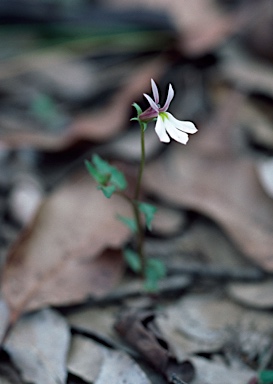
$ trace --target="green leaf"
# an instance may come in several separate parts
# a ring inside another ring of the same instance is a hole
[[[166,269],[164,264],[160,260],[152,258],[148,259],[147,260],[145,272],[146,281],[145,282],[145,287],[148,291],[153,292],[157,291],[158,285],[158,281],[164,277],[166,276]]]
[[[137,225],[135,219],[126,217],[119,215],[117,215],[117,219],[123,223],[125,225],[132,231],[130,232],[136,233],[137,231]]]
[[[117,189],[123,190],[127,188],[127,182],[125,178],[124,174],[115,167],[112,166],[111,169],[112,167],[111,179],[109,180],[119,188]]]
[[[124,258],[128,265],[133,271],[137,273],[141,271],[141,261],[139,256],[138,253],[137,253],[130,249],[125,249],[123,252]]]
[[[85,160],[85,164],[87,169],[90,174],[94,179],[94,180],[100,184],[104,184],[108,182],[109,178],[109,176],[101,174],[88,160]]]
[[[261,384],[272,384],[273,382],[273,370],[264,370],[259,373],[259,380]]]
[[[157,209],[156,207],[150,204],[140,202],[142,203],[138,203],[138,207],[139,209],[144,215],[146,223],[148,229],[151,230],[151,225],[154,218],[155,212],[156,214]]]
[[[110,198],[115,191],[116,191],[116,187],[114,185],[102,186],[104,185],[99,185],[97,188],[102,191],[105,196],[105,197]]]
[[[132,106],[136,109],[138,117],[142,112],[142,109],[140,107],[137,103],[133,103]]]
[[[92,158],[92,160],[95,166],[101,174],[108,175],[109,178],[109,182],[115,185],[118,189],[123,190],[127,187],[127,182],[125,178],[124,174],[115,167],[111,165],[106,161],[102,159],[99,155],[95,154],[94,154]]]
[[[105,174],[111,174],[111,165],[106,161],[102,159],[99,155],[95,154],[93,154],[92,159],[92,161],[95,166],[100,173]]]

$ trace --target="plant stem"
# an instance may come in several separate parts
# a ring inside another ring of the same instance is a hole
[[[137,182],[135,191],[135,195],[134,197],[137,202],[139,199],[140,190],[142,178],[145,162],[145,150],[144,131],[144,127],[143,123],[139,122],[141,131],[141,157],[139,169]]]
[[[137,250],[140,258],[141,264],[141,274],[144,279],[145,277],[146,262],[145,258],[143,246],[143,242],[144,237],[143,230],[141,223],[140,210],[139,212],[138,204],[140,192],[142,178],[144,169],[145,161],[145,142],[144,138],[145,128],[143,122],[139,121],[141,133],[141,156],[139,169],[137,182],[135,191],[133,209],[136,222],[137,226]]]

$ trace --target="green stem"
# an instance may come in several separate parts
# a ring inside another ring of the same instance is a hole
[[[138,201],[139,199],[140,190],[143,173],[145,162],[145,150],[144,131],[144,127],[143,123],[139,122],[141,131],[141,157],[139,169],[137,182],[135,192],[135,200]]]
[[[139,121],[141,133],[141,156],[139,169],[137,182],[134,196],[135,200],[133,207],[134,214],[137,226],[137,250],[140,258],[141,264],[141,274],[144,279],[145,277],[146,262],[144,252],[144,237],[143,228],[141,224],[141,220],[140,213],[138,206],[141,184],[144,169],[145,161],[145,142],[144,137],[145,131],[144,124]]]
[[[137,227],[137,252],[140,258],[141,266],[141,275],[144,280],[145,277],[146,261],[144,253],[144,235],[143,228],[141,224],[141,216],[138,205],[140,192],[141,184],[143,173],[145,162],[145,144],[144,137],[145,127],[143,123],[139,121],[141,132],[141,157],[138,175],[136,187],[134,196],[133,200],[122,192],[116,192],[121,196],[127,200],[132,206],[134,216]]]

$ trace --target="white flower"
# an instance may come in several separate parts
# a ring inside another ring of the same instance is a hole
[[[150,105],[148,109],[141,113],[139,117],[141,121],[147,122],[156,119],[155,130],[161,142],[169,143],[171,138],[183,144],[186,144],[189,138],[188,133],[193,134],[197,132],[197,129],[193,123],[188,121],[180,121],[175,118],[172,114],[167,111],[172,100],[174,96],[174,91],[172,86],[170,83],[169,86],[168,93],[166,101],[163,107],[160,107],[159,102],[159,94],[157,86],[153,79],[151,79],[151,83],[154,100],[148,94],[144,94]]]

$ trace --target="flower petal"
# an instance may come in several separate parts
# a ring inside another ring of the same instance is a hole
[[[157,104],[155,102],[149,95],[145,94],[143,94],[146,98],[148,101],[150,105],[154,110],[158,112],[159,108]]]
[[[161,116],[159,115],[157,119],[157,121],[155,127],[155,131],[159,138],[161,142],[166,142],[164,143],[170,142],[170,139],[166,132],[165,125],[163,120]]]
[[[187,133],[177,129],[167,117],[164,121],[164,124],[167,131],[171,138],[183,144],[185,144],[187,143],[189,138]]]
[[[159,94],[157,86],[153,79],[151,79],[151,83],[152,89],[153,94],[155,103],[158,104],[159,102]]]
[[[159,109],[160,112],[164,112],[168,109],[171,102],[174,96],[174,92],[173,88],[171,84],[169,84],[169,86],[167,98],[165,103],[163,107]]]
[[[181,121],[175,118],[171,113],[167,112],[166,113],[170,122],[178,129],[184,131],[184,132],[193,134],[197,132],[198,131],[197,129],[193,123],[188,121]]]

